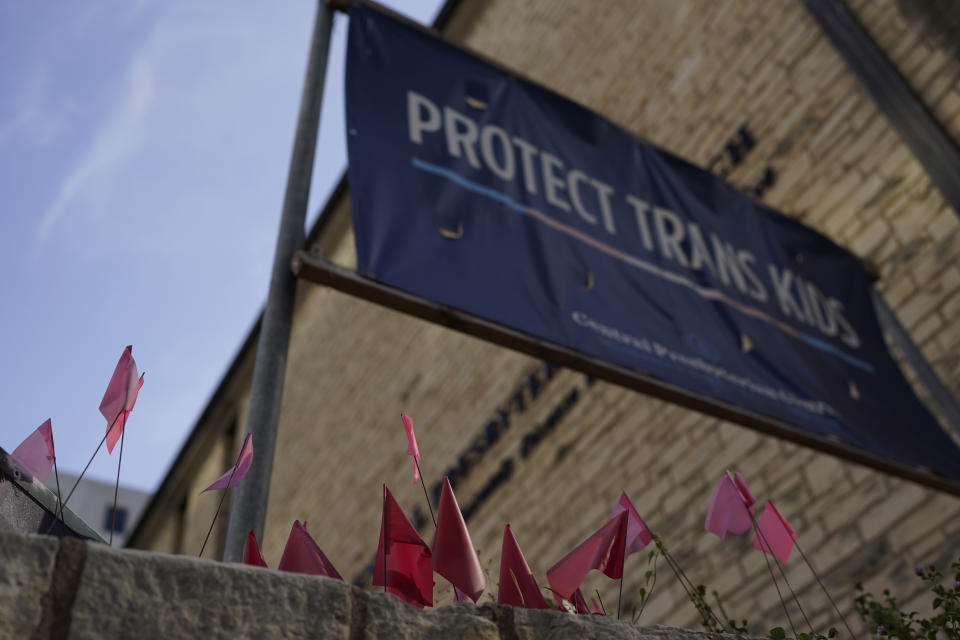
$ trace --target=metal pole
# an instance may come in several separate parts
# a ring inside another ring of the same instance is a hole
[[[882,296],[875,289],[871,289],[873,303],[881,328],[888,333],[896,346],[917,375],[921,383],[927,390],[934,406],[947,421],[954,431],[960,434],[960,408],[951,393],[944,385],[906,330],[901,324]]]
[[[333,17],[333,11],[324,0],[319,0],[315,25],[301,100],[296,133],[290,165],[268,296],[261,323],[246,421],[246,431],[252,434],[258,450],[244,483],[237,488],[232,502],[223,561],[242,562],[242,548],[248,532],[254,530],[257,538],[262,540],[290,334],[297,281],[290,268],[291,260],[305,240],[305,219],[312,173]]]

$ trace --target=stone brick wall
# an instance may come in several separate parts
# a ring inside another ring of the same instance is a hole
[[[212,639],[315,638],[353,640],[446,640],[453,637],[468,640],[580,640],[587,637],[608,640],[718,640],[731,637],[656,626],[642,628],[604,616],[576,616],[555,611],[535,611],[488,605],[479,607],[463,603],[435,610],[419,611],[389,594],[365,591],[331,579],[153,553],[114,550],[102,544],[49,537],[0,533],[0,637],[45,640],[124,638],[203,638]]]
[[[502,527],[509,521],[541,584],[547,568],[606,519],[621,490],[627,492],[652,529],[661,535],[691,579],[721,592],[730,615],[749,618],[758,632],[786,622],[762,557],[748,539],[719,541],[701,529],[706,505],[719,474],[728,467],[743,472],[758,498],[771,498],[799,532],[799,541],[851,623],[854,582],[876,591],[889,587],[913,609],[926,606],[911,570],[918,564],[944,564],[960,555],[960,500],[567,371],[553,371],[540,362],[332,291],[303,283],[296,312],[263,548],[269,563],[276,564],[293,519],[309,520],[311,532],[343,575],[363,582],[377,544],[381,482],[386,482],[409,514],[417,508],[424,538],[432,538],[420,487],[412,485],[399,411],[415,416],[425,478],[432,483],[464,457],[470,469],[456,481],[456,493],[489,576],[494,598]],[[605,115],[656,144],[718,171],[739,187],[755,186],[769,167],[777,177],[762,200],[816,228],[880,268],[878,288],[956,396],[960,389],[960,287],[958,219],[798,1],[786,0],[656,0],[592,3],[551,0],[467,2],[450,24],[450,36]],[[195,496],[224,466],[198,462],[205,457],[223,461],[217,446],[232,415],[242,419],[253,349],[249,344],[241,353],[229,390],[215,399],[221,416],[200,422],[196,441],[174,469],[135,545],[189,553],[199,548],[218,495]],[[960,70],[952,51],[901,15],[899,2],[858,0],[851,6],[957,139],[955,96]],[[675,579],[661,563],[657,589],[644,615],[644,622],[694,627],[698,617]],[[805,565],[795,553],[786,573],[815,627],[841,626]],[[335,207],[320,242],[336,261],[353,263],[346,201]],[[737,167],[712,161],[744,124],[757,142]],[[635,603],[646,563],[635,555],[628,563],[624,600]],[[592,578],[584,592],[598,589],[607,604],[616,600],[616,584]],[[484,440],[491,423],[497,435],[482,450],[466,453],[474,439]],[[437,586],[440,602],[450,601],[449,586]],[[180,547],[162,542],[180,535]]]

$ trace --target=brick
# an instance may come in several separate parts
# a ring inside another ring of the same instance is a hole
[[[887,304],[892,308],[896,308],[900,306],[906,298],[916,291],[917,286],[910,276],[904,276],[897,277],[891,285],[888,281],[882,284],[887,284],[887,288],[882,291]]]
[[[911,329],[937,307],[940,301],[937,295],[920,290],[905,301],[902,305],[895,309],[898,318],[905,328]]]
[[[937,530],[941,524],[957,517],[960,513],[960,499],[942,494],[935,494],[923,503],[911,517],[904,518],[892,527],[886,535],[894,552],[911,548],[916,541],[932,530]]]
[[[941,327],[943,323],[939,316],[933,315],[928,315],[922,322],[917,325],[911,333],[912,337],[918,344],[922,344],[936,333]]]
[[[858,235],[851,243],[851,247],[855,253],[861,256],[866,256],[884,241],[889,233],[889,227],[884,219],[876,218],[862,231]]]
[[[803,470],[803,474],[809,487],[814,496],[818,495],[828,488],[845,479],[845,476],[842,463],[833,458],[824,456],[819,456],[811,463],[805,466]]]
[[[59,547],[58,540],[51,536],[23,535],[0,529],[0,565],[3,569],[0,573],[0,601],[2,608],[0,619],[0,638],[31,637],[41,620],[45,598],[49,590]]]
[[[926,495],[925,491],[917,485],[903,483],[895,491],[864,514],[859,520],[858,524],[861,534],[866,538],[871,538],[884,534],[891,525],[907,515],[922,502]]]
[[[956,212],[949,208],[943,208],[937,215],[929,227],[930,232],[932,237],[937,238],[941,238],[950,233],[955,233],[956,231],[958,220]]]

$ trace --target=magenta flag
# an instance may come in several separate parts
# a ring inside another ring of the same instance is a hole
[[[27,470],[41,483],[46,481],[53,467],[55,458],[51,420],[47,419],[24,440],[13,452],[11,456],[14,460]]]
[[[136,364],[132,356],[132,346],[128,345],[124,350],[116,366],[100,404],[99,409],[107,422],[107,433],[106,440],[108,453],[112,453],[114,447],[121,436],[126,422],[135,405],[139,391],[143,383],[143,375],[138,378]]]
[[[401,414],[402,422],[403,422],[408,440],[408,445],[407,454],[411,456],[413,467],[413,483],[415,484],[420,481],[419,465],[420,457],[419,450],[415,435],[413,419],[409,416]]]
[[[626,543],[626,557],[641,550],[652,541],[652,535],[627,496],[624,491],[620,497],[618,502],[611,514],[609,519],[611,520],[623,512],[628,512]]]
[[[324,576],[343,581],[342,577],[337,571],[308,532],[306,521],[302,524],[295,520],[282,555],[278,568],[281,571]]]
[[[268,566],[263,558],[258,545],[254,531],[251,530],[248,535],[243,548],[243,564],[268,568]]]
[[[396,595],[408,603],[421,608],[433,605],[433,573],[430,565],[431,551],[407,518],[387,487],[383,484],[383,506],[380,536],[375,563],[372,585],[386,586],[387,591]]]
[[[481,566],[470,536],[448,479],[444,476],[440,502],[438,509],[436,530],[432,551],[431,568],[447,579],[458,589],[463,592],[476,602],[486,586],[486,576]]]
[[[498,604],[502,604],[533,609],[546,609],[547,605],[536,581],[512,532],[511,527],[507,524],[504,530],[502,545],[499,583]]]
[[[770,553],[777,557],[781,562],[786,563],[794,545],[797,535],[794,530],[776,508],[769,500],[757,524],[758,533],[755,537],[754,548]]]
[[[252,443],[252,434],[248,433],[246,436],[236,463],[232,468],[227,470],[224,474],[213,483],[201,492],[202,493],[210,490],[231,488],[239,486],[252,464],[254,453]]]
[[[723,540],[729,532],[737,536],[751,530],[754,499],[740,473],[731,474],[728,470],[722,477],[710,502],[704,526],[706,530],[712,532]]]
[[[599,570],[612,579],[622,578],[625,557],[628,519],[628,512],[624,511],[612,519],[547,571],[547,577],[552,589],[569,601],[590,570]]]

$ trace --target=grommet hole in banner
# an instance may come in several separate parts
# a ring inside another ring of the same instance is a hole
[[[592,271],[587,270],[585,280],[582,285],[583,290],[588,291],[592,290],[595,285],[595,280]]]
[[[465,81],[464,99],[467,105],[472,108],[478,110],[484,110],[488,107],[490,92],[486,82],[475,80],[469,80]]]
[[[463,234],[463,223],[461,221],[457,223],[456,229],[452,229],[438,225],[437,229],[441,236],[450,239],[456,240],[461,238]]]

